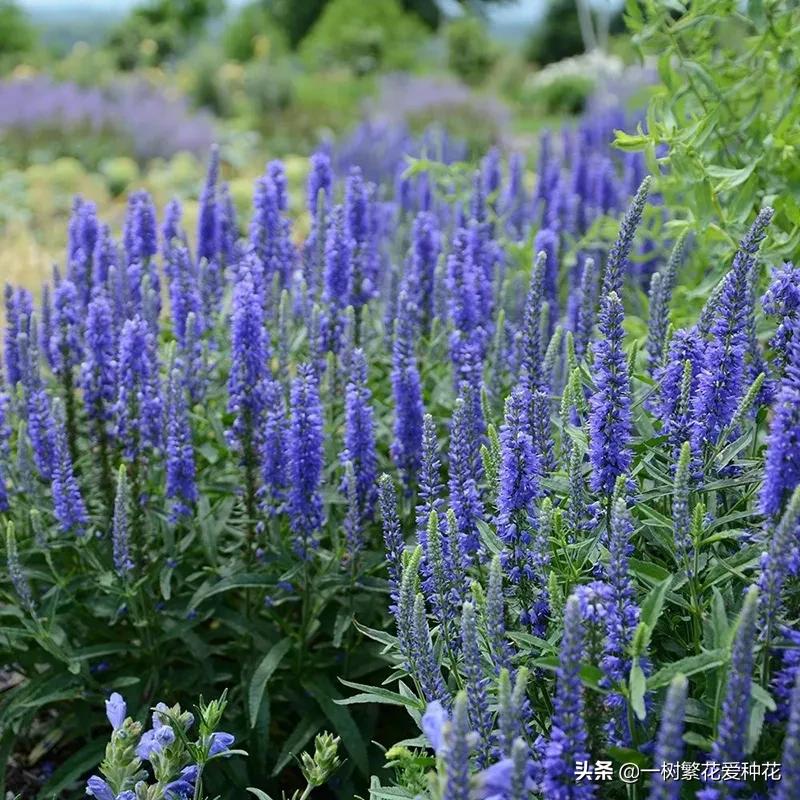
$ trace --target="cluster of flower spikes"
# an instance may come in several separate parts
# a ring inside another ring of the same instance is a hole
[[[93,774],[86,783],[86,794],[99,800],[140,800],[144,798],[158,798],[162,800],[188,800],[196,796],[196,786],[202,779],[203,769],[210,760],[230,754],[235,739],[230,733],[214,731],[224,709],[224,701],[214,701],[200,707],[196,741],[191,741],[195,721],[193,713],[181,710],[180,706],[169,707],[159,702],[153,710],[150,729],[143,732],[142,724],[128,716],[126,703],[122,696],[115,691],[106,702],[106,714],[113,731],[99,770],[102,776]]]

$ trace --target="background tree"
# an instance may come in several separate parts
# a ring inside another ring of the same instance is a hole
[[[0,59],[21,54],[31,51],[36,43],[36,34],[25,15],[13,0],[0,0]]]
[[[152,0],[133,9],[130,14],[111,34],[109,43],[116,53],[119,66],[123,69],[131,69],[141,62],[158,63],[184,50],[188,43],[201,32],[208,21],[222,13],[225,8],[225,0]]]

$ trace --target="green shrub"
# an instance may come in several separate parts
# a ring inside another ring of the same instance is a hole
[[[797,47],[800,7],[776,0],[741,5],[733,0],[708,0],[676,12],[674,4],[628,2],[627,19],[641,53],[657,57],[661,83],[651,99],[647,115],[647,129],[634,136],[619,134],[617,144],[625,149],[646,151],[649,172],[658,176],[658,188],[679,218],[672,222],[673,229],[692,228],[705,263],[715,263],[714,252],[721,247],[728,249],[742,234],[762,205],[774,205],[775,215],[769,249],[785,258],[792,257],[800,244],[800,206],[796,189],[800,182],[800,105],[796,102],[800,64]]]
[[[467,16],[449,23],[446,32],[448,65],[458,76],[471,85],[477,85],[484,81],[497,59],[497,52],[484,25],[475,16]]]
[[[575,115],[580,113],[584,110],[587,100],[594,90],[595,82],[590,77],[573,75],[565,75],[547,82],[537,89],[535,101],[548,114],[562,114]]]
[[[247,62],[257,57],[272,57],[285,54],[288,48],[288,44],[285,33],[276,25],[274,19],[267,11],[263,3],[252,2],[242,8],[224,30],[222,36],[222,48],[226,57],[234,61]]]
[[[361,0],[333,0],[326,8],[303,43],[301,51],[312,67],[321,68],[344,65],[360,76],[382,69],[406,69],[413,66],[418,45],[425,35],[424,27],[414,15],[405,13],[397,0],[374,0],[366,4]]]

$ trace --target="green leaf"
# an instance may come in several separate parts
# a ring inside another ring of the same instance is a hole
[[[274,586],[276,580],[260,574],[243,573],[223,579],[215,584],[201,586],[190,600],[189,609],[194,609],[206,600],[214,596],[234,589],[265,588]]]
[[[252,787],[247,787],[247,791],[254,795],[259,800],[272,800],[272,798],[260,789]]]
[[[722,666],[727,660],[727,651],[722,648],[687,657],[671,663],[662,668],[647,679],[647,686],[649,690],[654,690],[668,685],[676,675],[681,674],[689,676]]]
[[[644,720],[646,716],[645,697],[647,686],[646,676],[637,659],[635,657],[631,670],[629,680],[630,700],[632,709],[640,721]]]
[[[288,636],[275,644],[264,657],[254,672],[248,690],[248,709],[251,728],[255,726],[259,709],[263,695],[269,680],[292,645],[292,640]]]
[[[751,694],[754,700],[761,705],[763,705],[766,709],[775,712],[777,708],[776,704],[770,693],[757,683],[751,683]]]
[[[339,705],[344,705],[371,702],[411,707],[421,710],[425,707],[419,699],[406,697],[401,694],[379,687],[375,687],[363,684],[351,682],[341,678],[340,682],[347,687],[361,690],[362,693],[351,697],[334,700]]]
[[[641,621],[647,624],[648,628],[652,631],[656,625],[663,609],[667,593],[672,583],[672,576],[670,576],[652,589],[648,594],[642,606],[641,613]]]

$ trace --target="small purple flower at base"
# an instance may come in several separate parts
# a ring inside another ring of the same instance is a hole
[[[113,692],[105,703],[107,718],[113,729],[115,731],[121,728],[127,715],[127,707],[124,699],[118,692]]]
[[[175,735],[173,730],[170,725],[160,724],[157,728],[154,720],[154,727],[143,734],[136,748],[136,753],[137,757],[143,760],[151,760],[152,756],[161,753],[164,748],[172,744],[175,740]]]
[[[234,744],[235,738],[232,734],[224,732],[216,732],[211,735],[209,751],[209,756],[215,756],[225,752]]]
[[[181,770],[178,778],[167,784],[164,788],[164,800],[190,800],[194,796],[195,786],[197,779],[199,770],[197,765],[190,765]]]
[[[116,800],[115,796],[113,791],[107,782],[98,776],[93,775],[88,779],[86,787],[86,795],[96,798],[96,800]]]

